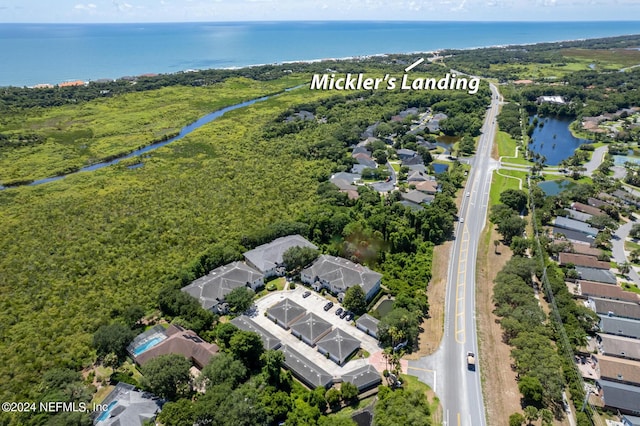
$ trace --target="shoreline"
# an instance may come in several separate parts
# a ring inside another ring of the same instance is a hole
[[[178,70],[165,72],[149,71],[145,73],[124,75],[113,78],[90,78],[84,77],[75,79],[85,85],[94,82],[113,82],[132,77],[137,78],[149,75],[172,75],[184,73],[214,70],[239,70],[264,66],[284,66],[299,63],[308,64],[335,61],[356,61],[362,59],[395,55],[410,55],[414,54],[431,55],[446,51],[470,51],[484,49],[490,49],[514,47],[524,47],[545,44],[552,44],[582,42],[588,40],[593,40],[635,36],[640,35],[640,28],[637,32],[630,32],[619,34],[601,36],[570,38],[561,38],[551,41],[539,41],[520,43],[504,43],[480,45],[467,47],[441,47],[422,50],[413,50],[389,52],[381,52],[368,54],[327,57],[319,57],[307,59],[298,59],[255,63],[243,65],[210,67],[188,67]],[[0,85],[0,87],[27,88],[59,87],[63,84],[71,82],[74,78],[69,78],[62,81],[53,83],[47,82],[41,82],[30,84],[9,83]],[[366,24],[400,24],[406,21],[282,21],[277,23],[286,23],[297,24],[317,22],[328,24],[352,22]],[[408,23],[423,24],[435,23],[454,24],[467,23],[464,21],[407,21]],[[105,23],[103,24],[36,24],[44,26],[54,26],[74,25],[80,26],[123,25]],[[583,22],[578,21],[538,22],[534,21],[522,21],[522,23],[531,24],[565,23],[570,24]],[[132,23],[128,25],[160,25],[193,24],[195,23]],[[633,23],[637,21],[593,21],[605,24],[610,22]],[[212,22],[208,24],[243,24],[243,22]],[[490,24],[490,21],[469,21],[469,24]],[[255,21],[251,24],[272,24],[272,22]],[[502,23],[519,23],[519,21],[495,21]],[[29,24],[11,24],[16,26]],[[440,44],[445,45],[446,41]]]

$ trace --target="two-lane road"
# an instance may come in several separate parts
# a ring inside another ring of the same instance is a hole
[[[492,173],[498,163],[491,159],[491,152],[496,130],[495,120],[499,110],[500,96],[495,86],[491,85],[492,100],[487,112],[473,165],[464,192],[459,214],[459,221],[449,263],[445,312],[445,333],[439,349],[432,355],[409,363],[409,374],[415,375],[432,386],[442,402],[443,408],[443,422],[446,426],[455,425],[482,426],[486,425],[485,414],[478,361],[475,372],[467,368],[466,352],[474,352],[477,358],[483,354],[478,354],[475,315],[475,285],[477,250],[482,230],[485,226]]]

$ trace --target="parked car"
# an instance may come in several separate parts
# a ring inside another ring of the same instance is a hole
[[[340,317],[340,318],[344,319],[347,316],[348,312],[347,310],[343,310],[343,312],[341,312]]]
[[[330,310],[333,306],[334,305],[333,302],[330,301],[326,304],[325,305],[323,309],[326,311]]]
[[[343,308],[340,307],[339,306],[335,312],[336,315],[340,315],[344,312]]]
[[[351,321],[354,317],[354,314],[352,312],[348,311],[347,312],[347,313],[344,319],[347,321]]]
[[[304,292],[302,296],[304,298],[306,298],[310,296],[311,294],[311,292],[307,290],[307,291]]]

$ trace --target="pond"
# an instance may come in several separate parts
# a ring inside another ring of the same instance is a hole
[[[445,154],[450,154],[453,150],[454,144],[459,141],[460,137],[442,135],[444,136],[438,136],[436,139],[436,145],[445,149],[444,155]]]
[[[553,180],[541,182],[537,185],[544,191],[545,195],[549,196],[556,195],[565,190],[573,187],[576,185],[575,183],[565,179],[559,180]]]
[[[590,143],[591,141],[574,137],[571,133],[569,127],[571,119],[531,116],[528,123],[532,123],[538,117],[538,124],[535,128],[531,137],[531,142],[528,146],[530,150],[547,158],[545,164],[552,166],[557,165],[563,160],[573,155],[575,150],[581,145],[585,143]]]
[[[630,162],[636,164],[640,164],[640,158],[621,155],[613,155],[614,165],[617,166],[624,166],[625,162]]]
[[[450,165],[446,164],[432,163],[432,164],[435,174],[439,174],[447,171],[449,166]]]
[[[393,306],[393,300],[389,299],[381,301],[375,310],[381,319],[385,316],[392,310]]]

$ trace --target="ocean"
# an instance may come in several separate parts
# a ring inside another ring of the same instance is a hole
[[[0,24],[0,49],[3,59],[0,69],[0,86],[29,86],[42,83],[58,84],[64,81],[110,79],[149,73],[172,73],[192,69],[224,68],[291,61],[349,57],[387,53],[406,53],[432,51],[447,48],[464,48],[570,40],[640,33],[640,21],[629,22],[348,22],[168,23],[145,24]]]

